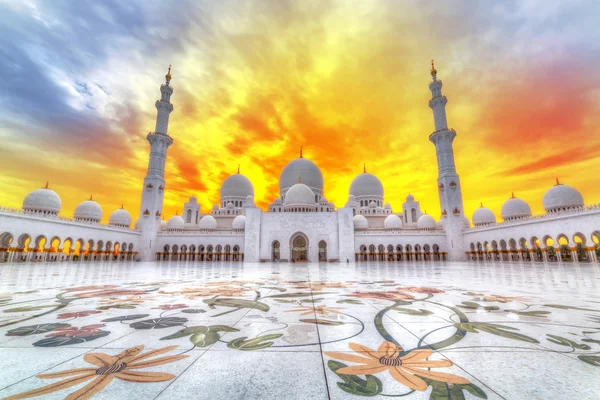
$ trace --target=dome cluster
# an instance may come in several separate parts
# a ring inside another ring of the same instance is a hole
[[[27,195],[22,204],[22,209],[25,214],[30,214],[46,216],[58,216],[62,206],[62,202],[58,194],[47,185],[43,188],[37,189]],[[74,221],[79,222],[95,224],[99,224],[103,215],[102,207],[90,196],[90,200],[85,200],[76,206],[73,217]],[[110,215],[108,225],[111,226],[129,228],[132,223],[132,216],[122,207],[116,210]]]
[[[583,207],[584,203],[583,197],[579,191],[567,185],[562,184],[557,181],[556,185],[547,190],[543,197],[542,202],[544,209],[547,213],[555,213]],[[501,212],[502,219],[505,221],[512,221],[532,216],[531,208],[528,203],[523,200],[515,197],[514,192],[511,197],[502,205]],[[496,216],[490,209],[482,206],[473,213],[473,222],[474,226],[478,226],[492,224],[496,223]]]

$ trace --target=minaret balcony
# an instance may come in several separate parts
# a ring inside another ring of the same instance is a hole
[[[429,139],[431,140],[433,136],[439,133],[446,132],[452,133],[455,135],[456,135],[456,131],[453,129],[444,128],[444,129],[437,130],[433,132],[429,135]]]
[[[154,135],[158,135],[159,136],[168,138],[172,141],[174,140],[170,135],[159,132],[148,132],[148,136]]]

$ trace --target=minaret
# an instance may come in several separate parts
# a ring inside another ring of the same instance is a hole
[[[169,66],[168,72],[165,76],[166,82],[160,86],[161,98],[155,104],[157,111],[157,117],[155,131],[148,133],[147,138],[150,144],[150,154],[147,174],[144,180],[142,192],[142,198],[140,212],[140,220],[141,238],[139,246],[139,250],[142,260],[154,260],[154,249],[158,232],[161,225],[165,185],[164,177],[166,156],[168,147],[173,143],[173,139],[168,135],[168,128],[169,116],[174,108],[170,101],[173,89],[170,85],[171,77],[171,66]]]
[[[463,244],[462,231],[465,225],[464,212],[460,180],[457,173],[452,144],[457,131],[448,128],[445,107],[448,99],[442,95],[442,81],[437,79],[437,72],[432,59],[431,68],[432,82],[428,85],[432,95],[429,106],[433,111],[435,130],[429,137],[430,141],[436,146],[436,152],[438,168],[438,177],[437,181],[444,228],[446,233],[449,256],[450,260],[461,260],[465,259]]]

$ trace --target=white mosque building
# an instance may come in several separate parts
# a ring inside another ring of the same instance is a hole
[[[447,98],[442,95],[442,83],[432,63],[429,106],[433,112],[435,131],[428,136],[436,150],[439,175],[437,181],[441,215],[439,220],[421,211],[419,204],[410,193],[398,211],[385,201],[383,185],[377,177],[365,170],[352,181],[346,205],[339,209],[325,197],[323,176],[317,165],[302,155],[285,166],[279,178],[279,196],[263,211],[255,206],[253,184],[239,172],[226,178],[220,189],[220,201],[207,212],[203,212],[194,195],[183,206],[183,214],[163,220],[163,199],[167,185],[164,178],[167,150],[174,140],[168,133],[169,116],[173,110],[170,68],[160,89],[161,98],[155,102],[158,113],[155,130],[147,135],[150,146],[148,171],[142,186],[140,217],[134,224],[130,213],[123,208],[112,211],[108,224],[100,224],[104,211],[91,197],[78,205],[71,219],[61,215],[61,198],[47,185],[26,195],[21,209],[0,207],[0,262],[71,261],[78,262],[136,260],[179,261],[314,262],[377,261],[494,261],[549,262],[554,261],[597,262],[600,254],[600,204],[585,205],[581,194],[575,189],[558,182],[547,191],[542,200],[546,213],[533,216],[529,204],[513,195],[502,206],[500,222],[491,210],[482,206],[472,216],[472,225],[464,213],[460,180],[456,170],[452,145],[457,133],[448,127],[445,109]]]

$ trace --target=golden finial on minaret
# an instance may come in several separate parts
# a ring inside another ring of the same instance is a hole
[[[178,211],[177,209],[175,215],[178,215]]]
[[[483,208],[483,205],[481,201],[480,204],[480,208]]]
[[[237,173],[238,174],[240,174],[240,164],[238,164]]]
[[[437,74],[437,70],[436,70],[434,65],[434,61],[432,58],[431,63],[431,74],[432,76]]]
[[[49,181],[47,181],[45,185],[45,188],[48,189],[48,187]]]
[[[165,76],[165,77],[168,83],[170,81],[172,77],[171,74],[171,63],[168,68],[168,72]]]
[[[122,202],[121,209],[124,209],[124,205]]]
[[[511,198],[515,198],[514,192],[511,192]]]
[[[366,163],[364,163],[363,166],[363,173],[366,173]]]
[[[561,185],[559,181],[558,177],[556,177],[556,183],[557,187],[559,185]]]
[[[300,158],[303,158],[303,146],[301,146],[300,151]]]

